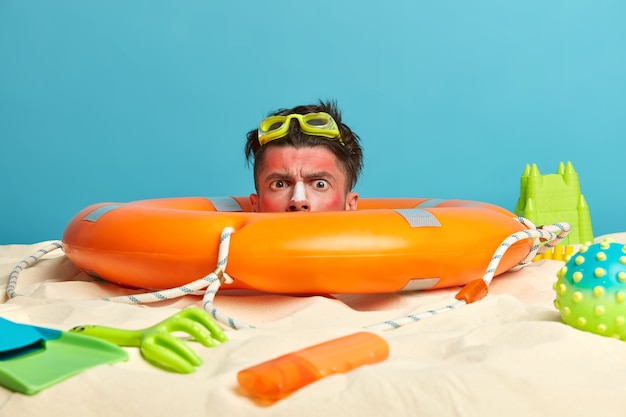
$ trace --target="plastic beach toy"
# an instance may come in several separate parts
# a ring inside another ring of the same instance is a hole
[[[129,359],[127,352],[117,346],[105,341],[77,334],[12,322],[6,319],[0,318],[0,384],[11,390],[31,395],[89,368],[102,364],[108,364]]]
[[[226,342],[228,339],[218,324],[204,311],[194,306],[181,311],[151,327],[139,330],[129,330],[93,325],[77,326],[69,331],[106,340],[120,346],[139,347],[142,355],[145,360],[156,366],[169,371],[181,373],[192,373],[196,367],[202,364],[202,359],[181,339],[171,334],[173,332],[184,332],[206,347],[216,347],[218,342]]]
[[[543,175],[540,172],[536,164],[526,165],[520,181],[520,194],[515,211],[517,215],[528,219],[539,226],[559,222],[566,222],[571,225],[571,230],[561,244],[565,245],[580,244],[593,240],[593,234],[591,222],[590,211],[581,189],[578,175],[571,162],[564,163],[560,162],[556,173]]]
[[[601,243],[583,245],[579,251],[570,258],[557,274],[558,279],[554,286],[556,293],[555,306],[560,311],[563,322],[578,329],[595,333],[600,335],[613,337],[626,340],[626,246],[606,240]]]
[[[241,388],[254,398],[267,401],[277,401],[291,394],[297,390],[313,382],[330,375],[340,373],[345,373],[359,366],[381,362],[389,357],[389,347],[386,341],[378,335],[367,332],[361,332],[335,339],[299,350],[262,363],[243,370],[238,373],[238,382]]]

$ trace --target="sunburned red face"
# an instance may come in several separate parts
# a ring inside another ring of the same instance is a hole
[[[269,212],[351,210],[356,209],[358,195],[346,189],[346,177],[335,155],[325,147],[318,146],[301,148],[287,147],[273,147],[266,151],[263,167],[258,174],[257,183],[257,193],[250,196],[254,211]]]

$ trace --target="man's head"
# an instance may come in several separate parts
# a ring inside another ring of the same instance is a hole
[[[250,196],[254,211],[310,211],[356,209],[358,194],[350,192],[356,183],[362,167],[362,150],[359,143],[359,137],[346,125],[341,121],[341,115],[335,103],[321,101],[316,105],[298,106],[292,109],[282,109],[275,112],[262,122],[259,128],[248,132],[245,150],[246,158],[249,163],[253,161],[254,178],[256,193]]]

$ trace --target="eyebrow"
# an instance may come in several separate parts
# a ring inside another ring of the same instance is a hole
[[[325,171],[314,171],[316,172],[307,173],[304,177],[305,180],[309,180],[318,178],[325,179],[330,179],[334,181],[336,180],[335,176],[330,173],[331,172]],[[264,181],[267,181],[283,179],[289,179],[293,177],[289,174],[278,172],[270,173],[270,174],[263,178]]]
[[[335,178],[330,172],[326,171],[316,171],[318,172],[313,172],[306,175],[305,174],[305,179],[328,178],[334,180],[335,180]]]

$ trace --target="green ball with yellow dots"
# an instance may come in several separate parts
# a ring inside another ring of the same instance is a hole
[[[602,335],[626,340],[626,246],[606,240],[601,243],[583,245],[579,251],[571,256],[557,274],[558,279],[554,286],[556,293],[555,306],[560,311],[563,322],[578,329]]]

